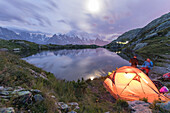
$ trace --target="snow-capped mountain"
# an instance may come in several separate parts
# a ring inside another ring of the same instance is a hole
[[[63,45],[70,44],[79,44],[88,45],[93,44],[102,46],[108,44],[108,42],[107,41],[103,41],[102,38],[104,37],[102,37],[97,34],[91,34],[84,32],[72,31],[66,34],[56,34],[51,37],[48,41],[48,43],[55,44],[59,44]]]
[[[76,44],[82,44],[82,40],[76,36],[71,37],[64,34],[63,35],[61,34],[57,35],[55,34],[46,42],[49,44],[53,44],[62,45],[71,44],[75,45]]]
[[[7,29],[8,28],[4,28],[0,27],[0,38],[3,39],[7,40],[16,39],[21,39],[21,37],[19,35],[12,31]]]
[[[37,33],[32,33],[24,32],[16,33],[13,31],[6,28],[4,28],[0,27],[0,37],[1,39],[10,40],[12,39],[25,40],[33,42],[40,44],[45,44],[49,38],[49,36],[48,38],[45,34]]]
[[[76,37],[76,36],[81,39],[86,39],[89,40],[87,39],[91,40],[90,39],[94,40],[98,38],[100,39],[104,37],[99,36],[98,34],[90,33],[79,31],[71,30],[73,31],[68,32],[70,33],[65,34],[70,37]]]
[[[52,36],[47,42],[49,44],[54,44],[63,45],[70,44],[77,45],[75,44],[80,45],[88,45],[93,44],[102,46],[107,44],[109,43],[98,38],[94,39],[89,39],[85,37],[78,38],[80,37],[76,35],[72,36],[74,35],[71,36],[66,34],[61,35],[63,34],[56,35],[56,34]]]
[[[18,36],[22,37],[22,40],[25,40],[33,42],[40,44],[47,44],[45,43],[49,40],[49,36],[48,38],[45,34],[37,33],[30,33],[26,32],[22,32],[18,34],[20,35]]]
[[[85,32],[82,32],[72,31],[66,34],[54,34],[54,35],[50,37],[45,34],[41,33],[32,33],[25,31],[21,31],[23,32],[16,33],[13,31],[6,28],[4,28],[0,27],[0,38],[3,39],[9,40],[14,39],[25,40],[33,42],[40,44],[51,44],[64,45],[68,44],[79,45],[88,45],[93,44],[102,46],[108,44],[108,42],[101,39],[104,37],[102,37],[97,34],[89,34]]]

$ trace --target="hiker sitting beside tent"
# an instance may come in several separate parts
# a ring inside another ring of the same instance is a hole
[[[133,56],[135,57],[131,58],[129,62],[131,63],[131,66],[137,68],[138,62],[137,56]]]
[[[141,68],[141,70],[145,70],[146,75],[148,75],[150,69],[152,69],[153,65],[153,63],[148,57],[145,62],[143,64]]]

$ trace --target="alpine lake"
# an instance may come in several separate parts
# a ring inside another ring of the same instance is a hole
[[[116,53],[120,53],[118,52],[112,52],[106,49],[102,48],[98,48],[96,49],[67,49],[51,51],[42,51],[40,52],[27,57],[23,58],[22,59],[48,72],[50,72],[54,74],[57,79],[63,79],[67,81],[71,81],[80,79],[84,78],[84,80],[97,78],[103,76],[105,76],[109,73],[107,72],[111,72],[117,68],[124,66],[128,66],[130,65],[129,61],[124,59]]]

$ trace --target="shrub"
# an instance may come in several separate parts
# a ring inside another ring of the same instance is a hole
[[[151,108],[153,112],[160,112],[165,113],[167,112],[158,105],[157,104],[157,103],[161,103],[161,101],[159,100],[154,100],[153,103],[148,107]]]
[[[115,106],[120,106],[124,108],[128,107],[129,106],[127,102],[124,100],[118,99],[115,104],[117,105]]]
[[[145,98],[141,98],[138,100],[146,102],[147,103],[148,102],[148,98],[147,98],[143,97]]]

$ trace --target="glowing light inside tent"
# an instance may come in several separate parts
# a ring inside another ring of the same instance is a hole
[[[148,84],[148,83],[143,77],[142,79]]]
[[[125,73],[124,76],[129,79],[135,76],[134,75],[134,74],[129,73]]]
[[[94,77],[90,77],[91,80],[94,80]]]
[[[87,6],[88,10],[92,13],[96,13],[100,11],[100,4],[99,0],[88,0],[88,2]]]

